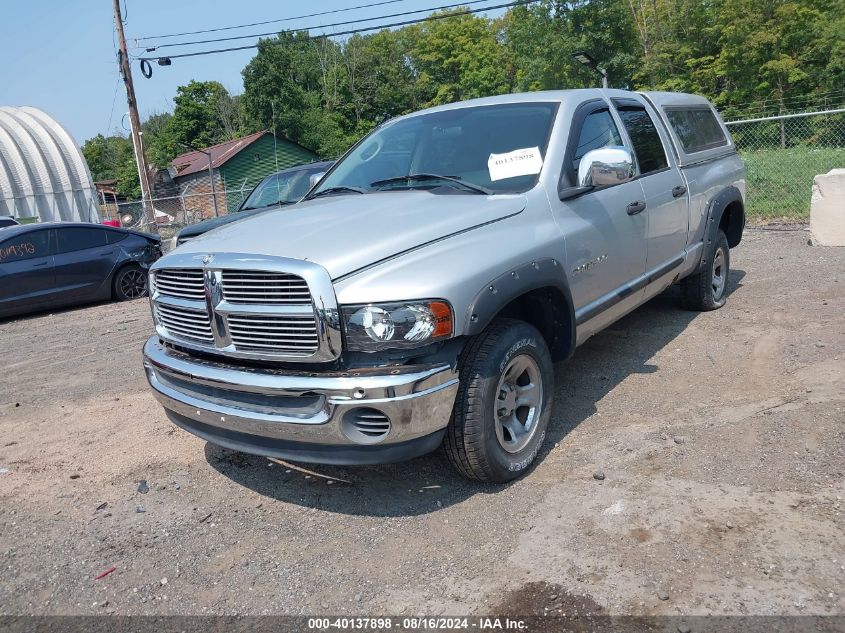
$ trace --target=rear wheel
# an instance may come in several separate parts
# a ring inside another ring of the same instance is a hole
[[[553,367],[549,351],[543,338],[533,326],[518,320],[502,319],[494,322],[489,328],[469,342],[460,359],[460,386],[444,444],[449,459],[458,471],[467,478],[485,482],[505,482],[519,477],[531,466],[544,439],[550,415],[554,383]]]
[[[725,304],[727,296],[727,284],[730,267],[730,253],[727,238],[723,231],[719,229],[716,239],[706,246],[709,250],[704,263],[698,273],[686,278],[681,282],[682,302],[686,308],[692,310],[705,311],[718,309]]]
[[[147,283],[147,274],[143,269],[136,265],[130,265],[121,269],[115,277],[113,287],[114,295],[117,300],[122,301],[139,298],[147,295],[148,290]]]

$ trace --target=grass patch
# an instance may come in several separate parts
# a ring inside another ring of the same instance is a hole
[[[805,220],[809,218],[812,184],[815,175],[826,173],[834,168],[845,168],[845,148],[814,148],[800,146],[784,149],[773,149],[753,151],[739,151],[747,170],[747,218],[767,219],[782,218],[793,220]]]

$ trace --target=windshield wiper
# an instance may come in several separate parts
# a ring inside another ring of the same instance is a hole
[[[441,180],[461,186],[471,191],[482,194],[489,195],[493,195],[493,191],[482,186],[464,181],[457,177],[427,173],[420,173],[416,174],[412,174],[375,181],[370,186],[375,187],[388,184],[402,182],[409,182],[415,180]]]
[[[355,193],[362,194],[366,193],[365,190],[357,187],[343,186],[336,186],[327,188],[309,196],[308,195],[308,199],[313,199],[325,195],[334,193],[351,192]]]

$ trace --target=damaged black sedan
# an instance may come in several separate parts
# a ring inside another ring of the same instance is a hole
[[[31,312],[111,299],[126,300],[147,296],[147,268],[161,256],[161,239],[157,236],[130,230],[83,223],[46,223],[32,225],[12,226],[0,229],[0,318]]]

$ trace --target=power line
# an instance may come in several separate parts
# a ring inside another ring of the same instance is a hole
[[[516,0],[516,1],[475,9],[471,9],[439,15],[432,15],[416,19],[355,29],[333,33],[324,33],[317,35],[310,35],[305,39],[310,40],[327,38],[405,26],[430,21],[477,13],[497,9],[533,4],[541,0]],[[159,65],[169,65],[171,59],[192,57],[253,49],[258,48],[260,42],[248,45],[178,54],[174,55],[153,57],[141,56],[136,58],[149,67],[149,62],[158,60]],[[265,40],[268,44],[274,45],[286,43],[277,41]],[[151,73],[151,68],[149,74],[145,74],[148,78]]]
[[[230,26],[207,29],[187,32],[132,38],[135,42],[176,37],[231,30],[284,22],[307,18],[334,14],[402,2],[407,0],[382,0],[382,1],[350,7],[315,13],[291,17]]]
[[[247,39],[257,37],[264,37],[276,35],[280,33],[289,33],[297,31],[308,31],[312,29],[336,27],[365,22],[371,22],[386,19],[453,8],[478,4],[484,2],[488,2],[492,0],[472,0],[422,9],[390,14],[374,17],[350,20],[328,24],[301,27],[293,29],[288,29],[243,35],[192,41],[168,43],[152,47],[146,48],[146,52],[152,52],[161,48],[183,46]]]
[[[118,91],[121,80],[121,76],[119,72],[116,81],[115,86],[111,108],[108,121],[109,121],[106,130],[106,136],[111,135],[111,127]]]

